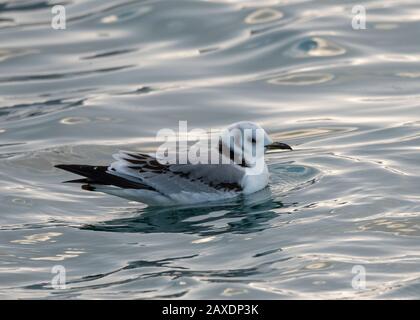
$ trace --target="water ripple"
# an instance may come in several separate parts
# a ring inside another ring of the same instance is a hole
[[[169,298],[210,299],[310,298],[418,298],[420,256],[418,252],[420,198],[418,81],[420,76],[417,34],[420,12],[418,0],[391,1],[373,0],[359,1],[368,11],[367,30],[354,30],[351,25],[353,1],[262,0],[258,1],[223,0],[189,1],[39,1],[2,1],[0,7],[0,113],[0,235],[2,240],[0,298],[97,299],[106,298],[137,299]],[[224,203],[190,207],[152,208],[60,183],[70,177],[53,166],[65,162],[107,165],[117,149],[154,151],[156,130],[177,127],[179,120],[188,120],[189,128],[221,128],[238,120],[253,120],[265,127],[273,139],[293,145],[294,152],[266,154],[270,173],[270,188],[251,196]],[[68,289],[55,291],[51,286],[51,267],[57,264],[67,267]],[[67,30],[51,29],[51,7],[56,4],[66,6]],[[354,265],[366,268],[367,290],[353,290]]]

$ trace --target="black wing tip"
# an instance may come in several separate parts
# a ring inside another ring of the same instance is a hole
[[[59,164],[54,166],[54,167],[85,177],[85,179],[80,179],[68,181],[68,183],[81,183],[88,184],[85,190],[93,191],[95,190],[91,190],[92,184],[107,185],[112,185],[120,188],[139,189],[151,190],[156,191],[153,187],[146,185],[139,181],[139,182],[132,181],[116,175],[111,174],[107,172],[108,168],[107,166],[76,165],[72,164]]]
[[[96,188],[93,186],[89,184],[84,184],[86,185],[82,185],[81,188],[82,189],[88,191],[96,191]]]
[[[77,166],[75,165],[59,164],[58,165],[54,165],[54,167],[59,169],[73,173],[78,174],[78,172],[76,170]]]
[[[102,172],[106,171],[108,167],[106,166],[95,166],[89,165],[69,164],[57,164],[59,165],[54,165],[54,167],[67,171],[84,176],[86,176],[85,173]]]
[[[74,170],[82,167],[82,165],[68,164],[57,164],[59,165],[54,165],[55,168],[61,169],[67,171],[72,171]]]
[[[93,168],[96,167],[100,167],[98,166],[85,165],[75,164],[56,164],[58,165],[54,165],[54,167],[66,170],[66,169],[73,168],[85,168],[89,167]]]
[[[63,183],[90,183],[91,181],[89,179],[85,178],[81,179],[79,179],[73,180],[63,181]]]

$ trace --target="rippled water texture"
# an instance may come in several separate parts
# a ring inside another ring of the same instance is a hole
[[[265,298],[420,298],[420,169],[419,48],[420,4],[418,0],[383,0],[361,1],[310,0],[106,1],[101,0],[35,1],[0,1],[0,298],[9,298]],[[154,137],[159,128],[177,128],[179,120],[187,120],[190,128],[220,128],[240,120],[252,120],[264,126],[275,139],[294,145],[295,151],[268,155],[272,187],[245,199],[208,206],[154,209],[126,200],[80,190],[77,186],[60,183],[75,177],[52,167],[59,163],[107,164],[116,150],[152,150],[156,145]],[[53,30],[50,25],[52,5],[61,3],[66,6],[67,30]],[[367,11],[367,30],[352,30],[352,6],[363,3]],[[51,268],[57,264],[66,268],[67,289],[53,289]],[[366,271],[366,289],[352,288],[355,266],[361,265]]]

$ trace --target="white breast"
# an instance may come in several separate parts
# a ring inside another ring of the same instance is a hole
[[[250,194],[258,191],[263,189],[268,185],[269,179],[269,174],[268,169],[266,164],[264,162],[264,168],[262,172],[261,173],[261,169],[255,167],[251,168],[247,168],[245,171],[245,175],[242,182],[243,192],[245,194]]]

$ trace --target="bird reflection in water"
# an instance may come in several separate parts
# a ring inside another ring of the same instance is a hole
[[[80,226],[84,230],[129,233],[179,233],[205,235],[216,235],[230,232],[243,234],[261,231],[268,227],[267,222],[279,215],[278,209],[287,208],[282,202],[273,198],[270,189],[267,188],[250,196],[245,197],[232,201],[204,206],[160,207],[149,207],[130,213],[136,215],[126,218],[122,218],[91,224]]]

